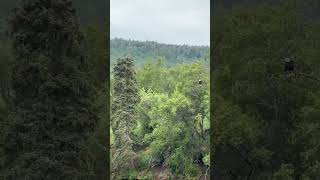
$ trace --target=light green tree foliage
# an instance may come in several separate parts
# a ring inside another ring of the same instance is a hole
[[[144,152],[147,152],[147,163],[142,163],[147,167],[155,167],[159,166],[169,168],[173,177],[198,177],[204,173],[205,166],[209,165],[208,159],[209,153],[209,130],[210,126],[209,115],[209,71],[202,61],[196,62],[192,64],[184,65],[168,68],[163,65],[163,60],[159,60],[155,63],[148,62],[142,69],[138,71],[137,77],[139,84],[141,100],[138,106],[139,119],[137,128],[135,130],[136,140],[136,144],[141,147],[146,147]]]

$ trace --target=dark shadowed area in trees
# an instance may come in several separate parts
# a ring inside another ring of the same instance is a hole
[[[105,26],[106,22],[107,5],[105,1],[96,0],[89,3],[82,1],[58,0],[54,1],[46,0],[30,0],[12,1],[2,0],[0,4],[0,121],[1,130],[0,137],[0,179],[105,179],[109,178],[108,135],[108,120],[109,115],[108,106],[108,79],[109,75],[107,43],[108,37]]]
[[[320,113],[320,78],[319,74],[320,60],[320,40],[319,1],[310,0],[302,1],[297,0],[269,1],[216,1],[213,30],[212,71],[213,97],[211,113],[212,117],[213,135],[212,139],[213,147],[213,161],[211,176],[215,179],[223,180],[236,179],[273,179],[277,180],[290,179],[319,179],[320,175],[319,123]]]

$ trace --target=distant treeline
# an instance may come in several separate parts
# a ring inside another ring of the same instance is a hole
[[[208,58],[209,48],[208,46],[200,46],[178,45],[171,45],[159,43],[152,41],[144,41],[127,40],[119,38],[112,39],[110,44],[111,48],[111,64],[114,64],[118,58],[128,56],[132,56],[135,60],[136,65],[139,66],[143,65],[149,59],[155,59],[162,58],[166,59],[166,65],[171,66],[178,64],[188,63],[195,62],[196,60]]]

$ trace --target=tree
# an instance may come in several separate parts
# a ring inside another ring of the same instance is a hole
[[[108,93],[110,88],[108,82],[109,84],[108,76],[110,72],[109,71],[107,40],[108,39],[107,34],[98,24],[91,24],[86,27],[86,55],[90,60],[90,64],[93,70],[92,79],[94,83],[95,87],[97,91],[96,103],[98,120],[97,127],[94,132],[88,140],[89,150],[90,163],[89,163],[94,175],[90,178],[95,179],[107,179],[110,175],[109,171],[110,163],[110,156],[106,156],[109,154],[109,132],[108,134],[110,112],[109,109],[110,104],[109,99]]]
[[[11,104],[10,94],[11,88],[11,70],[12,58],[10,49],[8,43],[2,42],[0,39],[0,130],[1,128],[0,137],[0,169],[3,169],[4,164],[3,159],[3,149],[4,133],[7,126],[8,120],[8,114]],[[1,180],[1,175],[0,178]]]
[[[112,130],[115,136],[114,148],[114,152],[112,152],[112,171],[114,176],[116,177],[119,175],[115,173],[125,176],[132,167],[130,163],[131,159],[134,155],[133,148],[133,137],[132,132],[136,125],[136,107],[140,100],[135,76],[135,71],[133,67],[133,58],[122,58],[124,59],[119,59],[113,70],[114,72],[114,82],[112,106],[112,111],[111,124]]]
[[[83,43],[84,37],[79,29],[79,23],[71,0],[24,0],[19,8],[15,9],[10,21],[14,55],[15,59],[12,76],[12,82],[14,93],[13,102],[15,106],[9,116],[9,128],[5,135],[5,168],[4,179],[81,179],[88,178],[90,174],[87,159],[87,138],[95,128],[97,120],[94,103],[96,95],[91,76],[90,68],[83,53]]]
[[[215,46],[212,54],[214,59],[213,74],[214,87],[213,102],[214,106],[213,111],[214,128],[213,133],[215,152],[213,171],[214,178],[223,179],[237,178],[244,179],[264,179],[273,178],[280,179],[293,177],[298,179],[306,175],[307,169],[317,172],[317,148],[310,151],[309,147],[314,145],[314,141],[317,136],[313,133],[314,129],[308,129],[313,122],[317,109],[313,107],[307,97],[312,93],[316,93],[319,89],[318,82],[299,76],[299,74],[317,74],[319,62],[315,60],[319,55],[313,46],[317,44],[316,35],[312,35],[313,23],[305,20],[301,13],[301,9],[296,0],[285,0],[279,7],[273,6],[261,6],[257,8],[241,9],[237,12],[220,17],[216,16],[219,26],[215,26],[214,30],[216,34],[214,38]],[[283,59],[290,57],[295,57],[295,76],[288,76],[283,70],[285,65]],[[311,179],[318,174],[309,172]],[[307,159],[312,159],[311,163],[305,163]],[[311,133],[315,136],[310,138]]]
[[[135,139],[134,145],[139,152],[141,159],[140,163],[143,168],[147,169],[152,167],[162,169],[162,175],[177,179],[198,178],[200,175],[205,176],[207,170],[209,165],[209,106],[209,72],[205,64],[204,60],[199,60],[198,62],[170,67],[165,67],[161,62],[147,62],[143,68],[139,69],[137,76],[141,100],[137,108],[138,114],[138,126],[134,129]],[[203,83],[199,85],[199,78]]]

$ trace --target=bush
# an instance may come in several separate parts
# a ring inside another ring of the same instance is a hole
[[[139,167],[142,169],[148,169],[149,167],[149,163],[151,156],[150,154],[144,152],[142,153],[141,153],[139,160]]]

